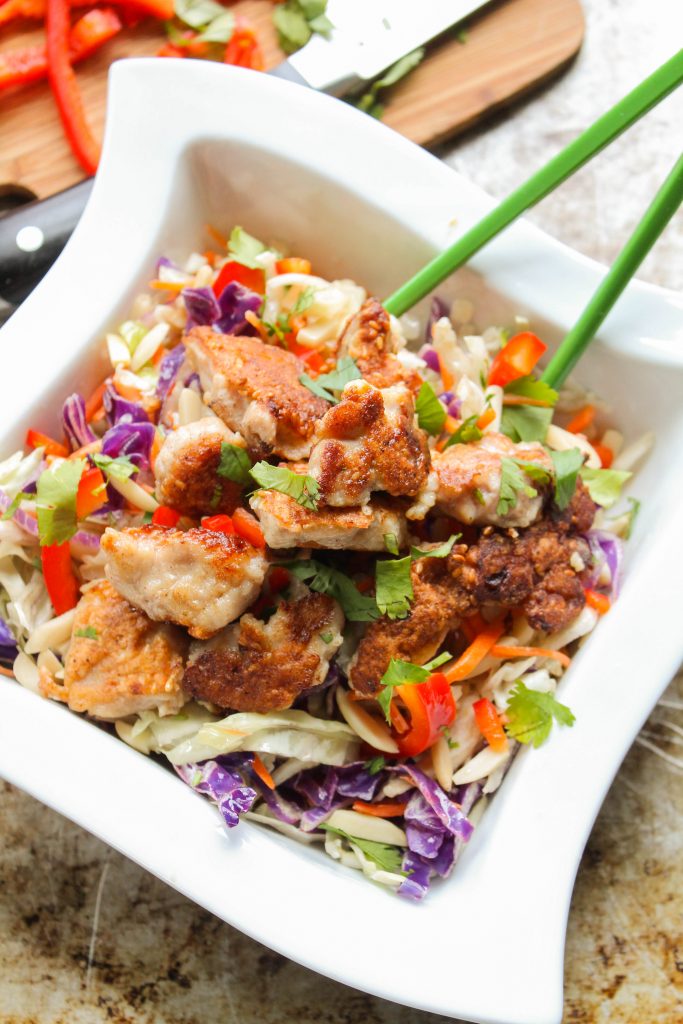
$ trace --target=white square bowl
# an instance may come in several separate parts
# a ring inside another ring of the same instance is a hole
[[[436,884],[424,905],[402,901],[313,851],[246,822],[227,835],[214,809],[170,773],[86,720],[11,683],[0,685],[0,774],[92,832],[229,923],[294,960],[349,985],[422,1009],[492,1024],[558,1024],[562,1015],[563,946],[568,907],[579,858],[605,792],[638,728],[672,675],[683,652],[683,486],[683,303],[673,294],[637,283],[632,285],[581,364],[580,377],[613,404],[615,420],[629,436],[654,428],[657,446],[631,488],[644,504],[628,552],[625,584],[618,602],[582,650],[562,684],[562,697],[577,715],[575,728],[557,732],[542,750],[522,750],[450,881]],[[87,211],[62,256],[40,286],[1,331],[0,455],[18,448],[28,425],[55,430],[62,397],[71,390],[92,388],[107,367],[102,335],[126,310],[161,254],[180,257],[199,244],[203,224],[242,224],[255,235],[284,240],[327,277],[351,276],[380,296],[388,294],[430,256],[491,208],[491,198],[423,151],[339,101],[251,72],[192,61],[137,60],[113,65],[103,161]],[[479,324],[507,323],[522,312],[551,344],[560,339],[601,277],[602,268],[519,221],[449,284],[446,292],[473,299]]]

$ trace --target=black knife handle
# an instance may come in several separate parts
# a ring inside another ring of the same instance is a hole
[[[92,190],[93,179],[87,179],[70,188],[43,200],[36,200],[8,212],[0,217],[0,298],[12,305],[17,305],[25,299],[59,255],[78,222]]]

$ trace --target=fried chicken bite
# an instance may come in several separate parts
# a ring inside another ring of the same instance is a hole
[[[239,434],[233,433],[219,418],[211,416],[193,422],[168,433],[158,454],[154,467],[157,497],[160,502],[191,518],[220,513],[232,513],[241,502],[242,490],[241,485],[218,475],[223,443],[243,448],[245,444]]]
[[[351,357],[355,362],[365,380],[380,389],[403,383],[416,395],[423,381],[417,372],[404,366],[396,355],[397,348],[391,331],[391,323],[389,315],[377,299],[368,298],[357,314],[350,319],[339,339],[338,358]]]
[[[64,685],[59,687],[55,681],[44,687],[46,694],[66,702],[71,709],[103,719],[115,719],[155,709],[161,716],[176,714],[187,700],[180,686],[189,642],[183,632],[170,625],[156,623],[118,594],[108,581],[102,580],[93,584],[81,598],[76,609],[71,642],[66,655]]]
[[[254,338],[218,334],[205,326],[192,329],[186,340],[187,359],[199,375],[205,401],[232,430],[238,430],[245,439],[253,458],[260,459],[275,454],[287,459],[305,458],[309,454],[315,425],[328,409],[328,403],[300,383],[299,378],[305,371],[304,364],[292,353]]]
[[[497,512],[501,489],[503,458],[532,462],[552,474],[554,464],[542,446],[534,443],[516,444],[504,435],[495,433],[484,436],[479,442],[451,446],[441,453],[433,452],[433,463],[437,478],[436,507],[464,524],[489,525],[504,527],[526,527],[535,521],[541,513],[546,491],[538,482],[525,478],[525,482],[533,486],[537,493],[534,497],[517,490],[515,504],[505,512]]]
[[[385,551],[385,534],[395,534],[399,547],[404,547],[407,542],[407,525],[404,511],[393,502],[374,499],[364,508],[333,508],[321,506],[316,511],[305,508],[289,495],[272,490],[259,490],[251,497],[250,504],[260,523],[268,546],[275,549],[303,547],[365,551]]]
[[[344,388],[340,402],[329,410],[317,426],[308,471],[317,480],[323,501],[328,505],[338,507],[366,505],[373,491],[384,491],[395,497],[405,496],[417,499],[414,509],[407,512],[408,517],[423,518],[434,501],[434,486],[430,486],[430,458],[427,434],[417,426],[414,397],[405,385],[400,384],[381,390],[364,381],[353,381]]]
[[[108,578],[119,593],[155,621],[170,621],[187,628],[191,636],[200,639],[208,639],[240,615],[257,597],[267,570],[267,561],[263,553],[240,537],[197,528],[184,531],[151,525],[119,531],[107,529],[102,538],[101,547],[105,555],[105,570]]]
[[[341,644],[344,619],[340,606],[331,597],[307,591],[302,585],[297,585],[298,596],[282,602],[269,620],[265,623],[248,613],[208,643],[194,643],[182,684],[185,692],[200,700],[210,701],[222,708],[261,713],[288,708],[300,693],[323,682],[327,674],[330,660]]]

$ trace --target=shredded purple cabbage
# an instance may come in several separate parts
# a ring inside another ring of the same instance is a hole
[[[394,770],[410,777],[438,819],[447,830],[455,836],[467,841],[473,832],[473,828],[462,811],[452,802],[441,787],[411,763],[406,763]]]
[[[103,396],[103,403],[106,417],[109,424],[113,426],[121,422],[149,422],[149,416],[141,405],[122,398],[112,386],[108,384]]]
[[[405,812],[406,835],[409,850],[427,859],[434,859],[440,851],[444,839],[447,833],[442,822],[419,791],[414,791],[407,804]]]
[[[176,766],[176,770],[182,779],[194,789],[209,796],[217,805],[225,823],[230,829],[239,823],[240,815],[250,810],[258,796],[256,790],[246,784],[238,769],[245,764],[243,756],[236,761],[229,755],[215,760],[206,761],[200,764],[189,764],[182,766]]]
[[[623,555],[624,551],[623,542],[613,534],[599,530],[591,530],[586,536],[593,558],[593,569],[588,581],[590,587],[596,584],[603,566],[606,562],[611,575],[611,599],[616,599],[619,593],[621,582]]]
[[[82,396],[76,392],[66,398],[62,408],[62,424],[64,432],[72,451],[76,450],[95,441],[97,437],[87,423],[86,414],[86,403]]]
[[[419,352],[420,357],[425,361],[428,367],[436,373],[440,373],[440,363],[438,354],[434,348],[430,345],[425,345]]]
[[[4,619],[0,618],[0,657],[7,659],[10,655],[14,656],[17,652],[17,646],[15,638],[10,628]]]
[[[355,762],[337,769],[338,779],[337,791],[339,795],[368,802],[374,798],[380,786],[385,781],[387,776],[382,771],[371,775],[362,762]]]
[[[297,826],[301,819],[303,811],[301,807],[293,801],[285,797],[276,790],[272,790],[267,786],[259,784],[260,794],[268,807],[278,819],[290,825]]]
[[[244,316],[248,310],[258,314],[263,301],[262,297],[246,288],[237,282],[230,282],[223,290],[218,300],[218,305],[220,309],[220,316],[213,325],[224,334],[237,334],[252,328]]]
[[[155,426],[149,422],[118,423],[107,431],[102,440],[102,453],[113,458],[125,456],[140,469],[145,470],[150,469],[150,454],[155,432]]]
[[[445,301],[436,296],[432,296],[429,315],[425,329],[425,342],[430,345],[432,338],[432,328],[435,323],[443,317],[448,317],[449,309]],[[424,353],[421,357],[425,358]]]
[[[159,373],[156,394],[159,399],[165,399],[174,382],[185,357],[185,346],[181,342],[164,356],[159,367]]]
[[[182,289],[181,296],[183,298],[188,317],[187,326],[188,330],[196,326],[206,326],[216,323],[221,315],[221,309],[211,288],[207,287]]]

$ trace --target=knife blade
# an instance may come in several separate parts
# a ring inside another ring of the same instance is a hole
[[[327,13],[333,26],[328,39],[315,33],[303,48],[268,73],[274,76],[338,96],[359,90],[406,54],[443,33],[491,0],[421,0],[418,13],[408,0],[383,0],[371,4],[366,0],[328,0]],[[87,180],[42,200],[34,200],[0,216],[0,324],[9,317],[18,304],[25,299],[59,255],[79,220],[92,189],[93,179]]]

